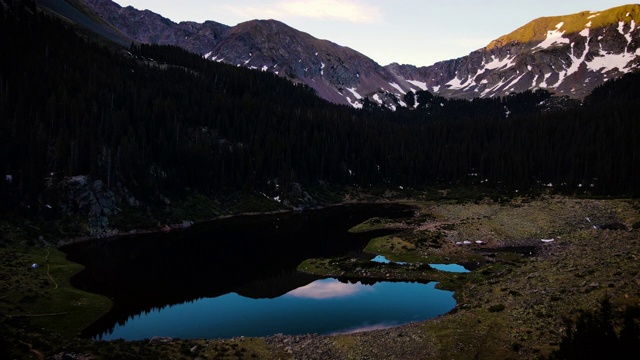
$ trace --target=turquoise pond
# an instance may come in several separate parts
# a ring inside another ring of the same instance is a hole
[[[456,264],[428,264],[433,268],[437,270],[448,272],[461,273],[466,273],[471,272],[463,266]],[[377,255],[370,261],[381,263],[389,263],[392,262],[385,257],[381,255]],[[407,264],[404,262],[393,262],[400,265]]]

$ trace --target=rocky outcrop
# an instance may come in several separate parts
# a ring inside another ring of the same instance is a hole
[[[129,6],[123,7],[109,0],[84,0],[100,17],[134,40],[141,43],[169,45],[174,45],[182,47],[194,53],[203,54],[207,52],[218,43],[230,27],[213,21],[207,21],[201,24],[194,22],[184,22],[176,23],[148,10],[139,10]]]
[[[93,181],[87,176],[75,176],[66,178],[54,183],[53,180],[49,183],[49,189],[59,193],[59,207],[66,216],[70,216],[77,215],[86,216],[89,236],[94,237],[100,237],[114,235],[114,230],[110,229],[109,224],[109,217],[118,213],[119,209],[116,206],[116,197],[113,192],[105,188],[104,183],[100,180]]]

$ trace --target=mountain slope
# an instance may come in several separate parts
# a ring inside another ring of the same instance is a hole
[[[272,72],[313,88],[321,97],[335,103],[361,107],[363,98],[367,97],[375,103],[393,108],[403,105],[401,99],[410,88],[410,84],[391,73],[371,59],[356,51],[325,40],[321,40],[274,20],[254,20],[239,24],[232,28],[209,20],[202,24],[187,22],[176,23],[148,10],[141,11],[131,7],[124,8],[109,0],[82,0],[88,5],[101,17],[136,41],[143,43],[176,45],[199,54],[206,54],[207,58],[218,61]]]
[[[386,70],[371,59],[347,47],[340,46],[332,42],[315,38],[308,34],[297,30],[275,20],[255,20],[239,24],[230,30],[225,36],[206,56],[210,59],[272,72],[289,78],[295,82],[305,84],[314,89],[322,97],[336,103],[349,104],[355,107],[362,106],[360,100],[367,96],[381,104],[396,106],[399,102],[393,98],[393,93],[397,97],[406,90],[396,84],[398,80],[390,75]]]
[[[426,90],[445,97],[466,98],[505,96],[511,93],[539,89],[545,89],[557,95],[581,99],[607,80],[616,78],[637,68],[640,63],[640,40],[637,26],[640,22],[640,5],[629,5],[598,12],[583,12],[571,15],[541,18],[533,21],[512,32],[493,41],[485,47],[461,58],[439,62],[427,67],[393,64],[383,67],[364,55],[326,40],[321,40],[274,20],[252,20],[232,27],[209,21],[202,24],[191,22],[175,23],[148,10],[141,11],[130,7],[123,8],[109,0],[83,0],[105,20],[136,41],[144,43],[177,45],[190,51],[205,55],[208,59],[270,72],[312,88],[323,98],[335,103],[361,107],[367,102],[394,109],[399,106],[407,106],[403,100],[408,91]]]
[[[83,0],[70,0],[66,1],[56,0],[38,0],[37,3],[40,7],[60,16],[65,19],[77,24],[81,28],[87,29],[100,36],[122,46],[127,46],[131,43],[132,39],[123,33],[111,24],[105,21],[98,16],[94,16],[86,5],[81,2]]]
[[[391,64],[386,67],[391,72],[422,88],[444,96],[466,98],[504,96],[510,93],[540,88],[578,99],[583,98],[599,85],[636,69],[640,66],[640,33],[637,26],[640,22],[640,5],[627,5],[603,11],[591,12],[586,11],[572,15],[542,18],[535,20],[512,32],[493,41],[485,47],[461,58],[439,62],[431,66],[418,68],[410,65]]]
[[[101,18],[110,23],[132,39],[141,43],[168,45],[176,45],[195,53],[202,54],[210,50],[231,27],[212,21],[207,21],[201,24],[194,22],[184,22],[176,23],[148,10],[141,11],[129,6],[124,8],[110,0],[81,0],[91,7]]]

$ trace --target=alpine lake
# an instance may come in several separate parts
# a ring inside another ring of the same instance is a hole
[[[455,307],[454,292],[436,289],[436,283],[377,281],[316,276],[296,271],[297,266],[306,259],[347,256],[385,263],[388,259],[361,251],[371,239],[396,232],[388,229],[353,233],[348,230],[366,220],[375,217],[394,219],[412,216],[412,207],[396,204],[361,204],[336,206],[323,209],[267,215],[238,216],[195,225],[187,229],[164,233],[126,236],[75,243],[63,247],[70,260],[83,264],[86,268],[71,279],[73,287],[107,296],[112,299],[114,305],[108,313],[83,332],[82,336],[102,340],[138,340],[161,336],[188,339],[205,339],[267,336],[281,333],[291,335],[311,333],[322,334],[348,333],[389,327],[416,321],[422,321],[445,314]],[[439,270],[459,272],[467,271],[458,265],[445,265]]]

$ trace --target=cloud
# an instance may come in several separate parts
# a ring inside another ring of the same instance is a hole
[[[385,322],[387,323],[382,323],[370,325],[366,324],[330,333],[331,335],[342,334],[350,334],[360,332],[370,331],[384,329],[392,327],[399,325],[398,322]]]
[[[379,7],[357,1],[319,0],[296,0],[294,1],[283,1],[278,4],[279,8],[285,11],[286,14],[297,17],[321,19],[330,19],[358,23],[375,23],[380,21],[382,17]]]
[[[333,0],[279,0],[272,2],[264,2],[257,6],[253,5],[242,5],[238,6],[230,5],[224,6],[225,10],[245,20],[271,18],[281,20],[299,19],[304,18],[309,19],[330,20],[355,23],[378,23],[382,21],[382,12],[378,6],[371,5],[359,0],[349,0],[345,1]]]

